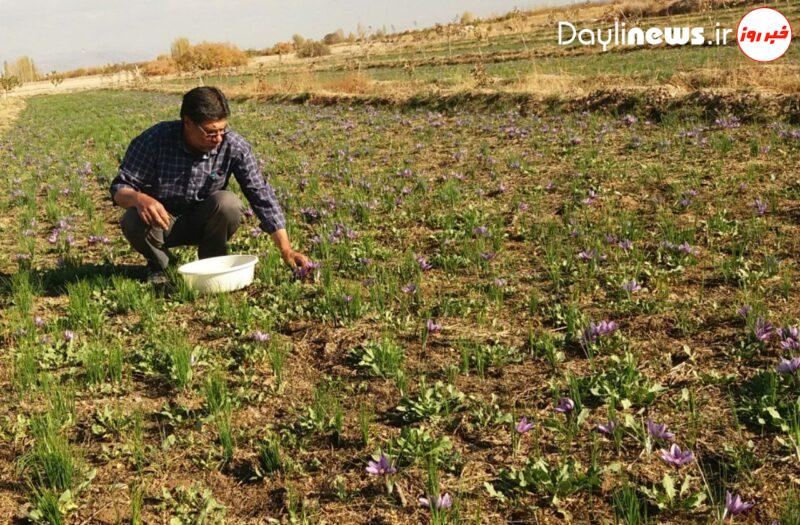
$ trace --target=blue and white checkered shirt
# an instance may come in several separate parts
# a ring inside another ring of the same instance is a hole
[[[112,198],[119,188],[128,187],[151,196],[159,201],[173,215],[180,215],[196,204],[218,191],[226,188],[231,174],[235,177],[260,222],[261,229],[269,233],[285,227],[285,217],[272,187],[263,177],[250,144],[238,133],[229,129],[221,143],[210,152],[203,154],[192,153],[187,147],[183,137],[183,122],[178,120],[161,122],[148,129],[132,140],[110,188]]]

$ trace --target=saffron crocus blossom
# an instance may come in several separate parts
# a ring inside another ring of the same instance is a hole
[[[762,317],[758,317],[755,322],[755,325],[753,329],[753,334],[757,340],[764,342],[768,341],[771,337],[773,333],[774,327],[769,321],[767,321]]]
[[[321,263],[309,261],[308,263],[300,267],[295,270],[295,274],[297,277],[302,279],[313,275],[316,269],[320,268]]]
[[[590,322],[589,326],[584,331],[582,337],[584,343],[590,343],[595,342],[598,338],[612,334],[618,327],[616,322],[603,320],[598,323]]]
[[[612,435],[617,427],[617,422],[614,420],[609,420],[608,424],[597,424],[597,430],[606,435]]]
[[[598,252],[598,249],[591,248],[593,249],[584,250],[578,253],[578,258],[585,261],[596,259],[604,262],[607,258],[606,254]]]
[[[725,507],[725,516],[735,516],[744,513],[756,504],[753,502],[746,502],[742,500],[740,495],[736,494],[735,496],[730,492],[726,490]]]
[[[432,319],[428,319],[426,322],[426,328],[429,334],[435,334],[441,332],[442,328],[443,327],[439,324],[435,323]]]
[[[676,247],[676,250],[687,255],[697,255],[697,249],[693,247],[686,242],[682,243]]]
[[[365,471],[371,475],[384,476],[390,475],[396,473],[396,468],[392,467],[387,457],[382,453],[378,461],[369,461]]]
[[[412,293],[416,291],[418,286],[414,283],[410,283],[400,288],[405,293]]]
[[[652,437],[656,439],[661,439],[667,441],[672,441],[676,435],[672,432],[669,432],[667,428],[666,424],[660,424],[656,423],[649,419],[648,418],[646,425],[648,434]]]
[[[563,413],[565,414],[573,411],[575,407],[574,401],[570,397],[559,398],[557,405],[554,409],[556,413]]]
[[[679,467],[688,463],[694,459],[693,453],[689,450],[682,451],[677,444],[673,443],[669,450],[662,449],[660,455],[663,460],[673,466]]]
[[[35,326],[40,327],[40,328],[44,326],[45,323],[44,320],[38,315],[34,317],[34,322]]]
[[[633,243],[630,239],[625,239],[618,242],[618,247],[626,251],[631,250],[633,247]]]
[[[65,342],[71,342],[74,338],[74,332],[70,330],[65,330],[63,333],[63,338]]]
[[[269,334],[259,331],[254,331],[250,336],[251,339],[258,342],[265,342],[269,340],[270,338]]]
[[[485,226],[477,226],[472,229],[473,234],[483,236],[485,237],[490,235],[487,227]]]
[[[418,256],[416,259],[421,270],[424,271],[430,270],[433,266],[429,263],[427,261],[424,256]]]
[[[776,369],[778,373],[786,375],[793,374],[800,368],[800,357],[796,357],[791,359],[782,358]]]
[[[449,493],[444,493],[437,498],[433,502],[433,508],[438,510],[451,508],[452,504],[452,499]],[[431,508],[431,499],[428,497],[420,497],[419,502],[423,507],[427,508]]]
[[[632,281],[627,282],[622,285],[623,290],[624,290],[629,293],[633,293],[637,292],[641,290],[641,287],[638,282],[634,279],[630,280]]]
[[[757,197],[753,203],[753,206],[756,210],[757,215],[761,216],[765,215],[765,214],[767,210],[767,204],[759,197],[758,199]]]
[[[800,349],[800,329],[797,327],[789,327],[781,330],[781,347],[785,350],[796,350]]]
[[[516,433],[523,434],[529,431],[533,428],[534,424],[528,422],[527,418],[524,415],[520,420],[515,427]]]
[[[90,235],[88,238],[88,244],[90,245],[101,244],[107,244],[110,242],[107,236],[100,236]]]
[[[752,307],[748,305],[744,305],[737,310],[737,314],[746,319],[752,310]]]

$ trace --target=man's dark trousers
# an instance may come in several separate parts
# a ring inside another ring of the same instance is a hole
[[[135,250],[146,258],[151,269],[166,269],[169,262],[168,254],[163,250],[174,246],[197,245],[199,259],[227,255],[227,243],[239,226],[244,212],[242,202],[232,191],[222,190],[216,192],[186,212],[171,220],[169,228],[165,230],[156,226],[151,227],[144,223],[135,207],[128,208],[120,221],[123,233]]]

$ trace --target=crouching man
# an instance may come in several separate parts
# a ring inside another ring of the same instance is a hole
[[[200,87],[191,90],[184,95],[180,112],[181,120],[160,122],[133,139],[110,187],[112,199],[115,204],[127,209],[120,222],[123,233],[134,249],[147,259],[147,281],[154,283],[164,283],[167,279],[165,271],[169,263],[169,248],[174,246],[197,245],[199,259],[227,254],[227,244],[241,222],[244,208],[236,194],[226,189],[231,173],[235,177],[242,191],[260,222],[260,228],[270,234],[284,261],[293,269],[304,266],[310,262],[305,255],[292,249],[285,227],[285,218],[273,189],[261,174],[250,144],[226,124],[230,113],[226,98],[218,88]]]

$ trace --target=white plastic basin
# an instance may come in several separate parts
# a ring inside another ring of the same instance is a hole
[[[250,284],[254,277],[254,267],[258,260],[258,256],[250,255],[227,255],[197,260],[180,266],[178,270],[189,287],[201,293],[213,293],[226,292],[240,289]]]

